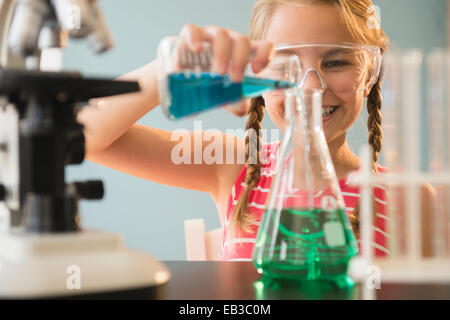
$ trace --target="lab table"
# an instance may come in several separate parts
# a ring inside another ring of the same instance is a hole
[[[165,286],[158,299],[179,300],[263,300],[321,299],[356,300],[365,299],[361,283],[356,283],[351,289],[341,290],[336,289],[316,290],[309,288],[305,291],[295,283],[266,282],[256,270],[252,262],[185,261],[163,261],[171,272],[172,278]],[[380,288],[375,290],[375,298],[381,300],[402,299],[439,299],[450,300],[450,283],[381,283]]]

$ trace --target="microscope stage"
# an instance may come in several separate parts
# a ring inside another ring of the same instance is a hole
[[[100,297],[122,292],[134,292],[148,288],[162,287],[170,279],[170,274],[164,265],[146,254],[130,250],[123,246],[120,236],[110,233],[90,230],[77,233],[44,234],[42,235],[24,234],[12,231],[8,234],[0,233],[0,298],[71,298],[90,296]]]

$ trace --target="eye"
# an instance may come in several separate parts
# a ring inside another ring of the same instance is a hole
[[[350,64],[347,60],[329,60],[331,61],[327,61],[323,62],[324,67],[327,68],[337,68],[346,66]]]

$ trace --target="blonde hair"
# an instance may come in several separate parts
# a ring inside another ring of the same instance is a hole
[[[350,33],[358,43],[379,47],[383,53],[387,49],[388,39],[381,27],[377,28],[369,27],[368,21],[373,17],[373,5],[371,0],[257,0],[253,8],[253,12],[250,24],[250,39],[255,40],[263,39],[275,10],[281,6],[293,6],[308,3],[322,3],[337,6],[345,24]],[[260,161],[259,154],[262,144],[261,139],[251,139],[245,138],[245,156],[247,169],[245,180],[245,190],[239,199],[231,216],[229,227],[229,237],[232,237],[237,229],[249,232],[251,224],[256,217],[248,213],[247,203],[250,190],[256,185],[260,177]],[[373,151],[373,171],[377,170],[375,165],[382,147],[381,109],[382,105],[381,85],[382,74],[373,86],[367,98],[367,104],[368,118],[367,122],[369,135],[368,141]],[[264,115],[264,100],[261,96],[251,100],[246,123],[246,130],[254,129],[260,138],[261,123]],[[350,216],[350,221],[355,234],[359,239],[359,202]],[[257,150],[258,154],[255,161],[254,156],[249,154],[249,150]],[[251,146],[250,143],[256,143],[256,146]]]

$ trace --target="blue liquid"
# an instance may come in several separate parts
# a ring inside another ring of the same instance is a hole
[[[293,87],[296,84],[285,81],[278,81],[274,80],[249,77],[245,77],[241,83],[236,83],[232,82],[228,75],[224,76],[212,73],[189,74],[181,73],[173,73],[168,76],[168,87],[171,99],[171,103],[166,112],[171,119],[177,119],[211,109],[242,100],[244,98],[249,98],[259,96],[263,93],[268,91]]]

